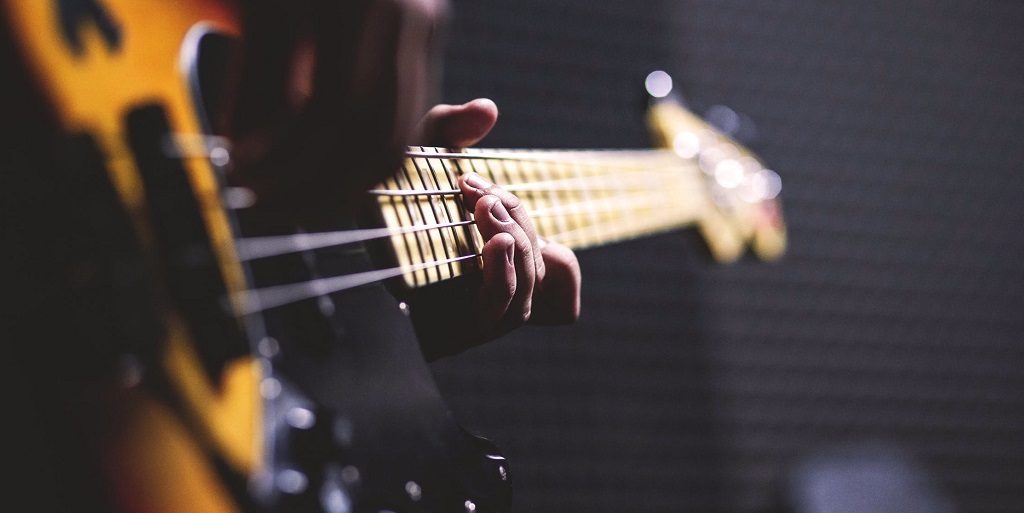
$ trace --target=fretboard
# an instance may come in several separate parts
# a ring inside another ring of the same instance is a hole
[[[540,236],[576,249],[602,245],[684,227],[707,218],[713,208],[710,189],[696,159],[682,159],[672,150],[615,150],[581,151],[493,150],[472,149],[453,154],[438,148],[412,147],[402,170],[373,190],[386,226],[399,232],[389,238],[396,263],[404,269],[406,286],[417,287],[454,277],[480,265],[479,253],[483,242],[470,213],[464,209],[457,181],[459,176],[473,171],[517,195],[526,207]]]

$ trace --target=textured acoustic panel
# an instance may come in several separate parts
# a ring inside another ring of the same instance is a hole
[[[579,325],[563,328],[529,328],[433,367],[458,420],[495,440],[510,455],[517,487],[517,511],[796,511],[792,492],[807,484],[793,474],[833,454],[883,454],[907,463],[927,483],[930,496],[963,512],[1024,512],[1024,136],[1024,3],[992,2],[805,2],[456,0],[449,34],[443,97],[448,102],[490,95],[502,110],[499,126],[483,145],[526,147],[642,147],[647,143],[642,121],[642,79],[652,68],[669,70],[698,114],[723,104],[739,114],[741,135],[781,176],[792,247],[777,265],[746,261],[720,268],[708,263],[685,234],[671,234],[583,252],[584,310]]]

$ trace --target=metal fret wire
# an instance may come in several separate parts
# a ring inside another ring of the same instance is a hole
[[[438,260],[430,236],[420,232],[415,235],[421,263],[429,260],[428,253],[433,260]],[[414,217],[418,217],[417,224],[427,222],[428,217],[425,213],[424,206],[422,201],[417,200],[413,202],[415,206],[415,211],[410,211],[410,216]],[[418,168],[414,160],[407,160],[403,166],[402,170],[411,187],[415,188],[416,185],[413,179],[413,174],[409,169],[410,164],[414,168]],[[438,281],[441,279],[437,266],[423,270],[424,279],[426,283],[430,283],[430,270],[433,270]],[[419,184],[425,189],[425,184]]]
[[[547,192],[549,197],[558,198],[559,193],[577,197],[577,201],[568,204],[555,200],[560,205],[535,208],[529,215],[541,218],[555,216],[564,222],[567,214],[574,214],[572,226],[548,231],[548,240],[569,242],[577,239],[581,246],[603,242],[610,235],[618,236],[665,229],[685,223],[653,222],[634,222],[632,227],[623,225],[624,216],[601,216],[597,214],[627,211],[635,213],[662,209],[645,200],[657,195],[649,191],[636,192],[623,185],[637,180],[611,186],[606,185],[609,178],[620,175],[600,171],[610,170],[646,172],[644,182],[651,182],[651,172],[663,174],[648,167],[597,165],[569,158],[512,158],[458,154],[410,152],[411,157],[421,157],[427,166],[419,165],[411,159],[385,188],[372,191],[390,202],[400,223],[408,227],[356,231],[360,234],[336,238],[342,244],[366,237],[403,236],[410,264],[368,272],[314,280],[309,282],[243,291],[248,313],[412,273],[414,283],[431,281],[427,269],[434,269],[434,276],[439,280],[444,279],[438,268],[447,266],[449,274],[455,275],[454,263],[479,258],[479,252],[452,258],[442,230],[453,231],[461,225],[467,230],[472,221],[455,222],[446,196],[456,197],[459,192],[453,180],[453,173],[444,163],[449,159],[458,174],[462,174],[460,162],[469,162],[471,169],[495,183],[506,182],[512,184],[506,189],[524,192],[524,203],[535,205],[545,203],[536,196],[540,192]],[[620,194],[602,194],[599,201],[581,195],[581,188],[569,185],[596,180],[602,182],[600,187],[583,187],[583,192],[602,191]],[[439,163],[451,189],[442,189],[433,161]],[[552,178],[541,174],[557,173],[565,166],[571,166],[571,178]],[[431,233],[437,229],[437,240],[445,253],[444,258],[439,258]],[[419,183],[415,183],[407,165],[415,165]],[[338,236],[338,232],[319,234],[300,234],[307,237]],[[671,177],[679,181],[679,165],[676,161]],[[505,165],[497,166],[504,179],[500,179],[492,165],[501,160]],[[420,261],[416,261],[410,241],[414,241]],[[606,202],[615,199],[618,207],[609,208]],[[516,183],[516,178],[542,179]],[[583,213],[590,213],[589,220],[580,220]],[[308,240],[297,244],[292,247],[308,246]],[[531,166],[542,162],[553,166]],[[414,206],[409,201],[420,195]],[[324,239],[318,247],[329,246]],[[423,244],[430,245],[429,256]],[[429,180],[423,176],[424,171],[431,176]],[[453,241],[458,244],[459,237],[454,236]],[[407,220],[402,222],[403,212]]]
[[[437,196],[427,196],[428,200],[432,209],[435,220],[438,216],[439,210],[443,210],[448,222],[452,222],[450,213],[444,206],[444,198],[440,198],[441,204],[441,209],[436,204]],[[440,183],[432,164],[432,158],[426,160],[429,171],[427,174],[430,177],[435,189],[440,189]],[[439,230],[438,236],[438,240],[444,252],[446,258],[450,258],[450,253],[449,246],[446,242],[443,231]],[[448,277],[455,276],[455,269],[450,263],[448,266]],[[423,177],[423,169],[418,166],[421,182],[426,186],[426,181]]]

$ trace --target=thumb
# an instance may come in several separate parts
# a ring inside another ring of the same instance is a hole
[[[412,140],[414,144],[460,148],[472,146],[485,137],[495,124],[498,116],[498,108],[490,99],[480,98],[461,105],[449,105],[443,104],[433,107],[423,118],[414,131]]]

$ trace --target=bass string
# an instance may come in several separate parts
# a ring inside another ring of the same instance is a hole
[[[427,160],[427,173],[436,190],[405,189],[371,190],[370,194],[404,197],[458,195],[462,192],[454,187],[452,171],[444,162],[450,162],[457,170],[459,161],[484,161],[491,170],[491,163],[558,164],[567,166],[566,172],[577,173],[576,177],[552,180],[510,180],[516,182],[505,187],[512,192],[602,192],[619,194],[613,207],[608,207],[609,196],[535,211],[530,214],[538,217],[575,214],[595,214],[589,224],[549,234],[548,239],[555,241],[568,240],[583,233],[621,230],[621,217],[600,215],[628,212],[656,211],[663,208],[649,202],[650,190],[637,192],[629,190],[639,182],[658,182],[661,174],[676,180],[685,177],[679,172],[699,169],[695,165],[682,166],[673,152],[665,150],[528,151],[476,151],[461,153],[417,150],[410,148],[405,157]],[[480,253],[449,255],[446,250],[445,258],[425,258],[421,263],[240,291],[226,299],[239,315],[248,315],[296,302],[379,282],[421,270],[455,264],[481,257]],[[355,243],[403,234],[473,225],[474,220],[456,221],[447,211],[449,222],[394,228],[362,229],[236,239],[236,248],[239,259],[244,261]],[[224,138],[187,134],[173,134],[165,146],[165,154],[171,158],[208,158],[219,168],[228,166],[230,145]],[[533,175],[538,171],[520,166],[502,166],[502,172],[508,175]],[[252,202],[246,201],[236,206],[228,202],[228,209],[248,208]],[[660,222],[643,222],[641,229],[656,229]],[[422,183],[427,184],[422,168],[414,166]],[[444,190],[437,174],[443,174],[450,188]],[[432,162],[440,162],[441,172],[434,168]],[[630,176],[630,181],[623,181],[623,176]],[[697,188],[691,183],[687,188]]]
[[[319,297],[353,288],[372,284],[414,272],[442,266],[448,266],[481,258],[481,253],[475,252],[403,266],[398,266],[338,276],[323,277],[308,281],[244,290],[232,295],[230,301],[236,308],[236,312],[242,315],[252,314],[296,302]],[[379,237],[405,233],[419,229],[444,229],[455,223],[445,223],[442,225],[401,229],[355,230],[271,237],[271,242],[309,249],[334,245],[339,240],[346,239],[345,245],[367,239],[362,237]],[[580,228],[566,230],[551,234],[547,239],[560,242],[579,237],[587,231],[599,233],[613,233],[621,228],[621,222],[616,219],[608,219]],[[649,231],[653,231],[672,225],[667,222],[646,221],[629,232],[637,235]]]
[[[233,305],[236,313],[243,316],[260,312],[304,300],[322,297],[334,293],[379,282],[400,276],[406,273],[447,265],[478,258],[480,254],[470,254],[402,267],[394,267],[330,277],[324,277],[306,281],[244,290],[230,295],[228,302]]]
[[[700,211],[698,202],[676,202],[662,205],[652,199],[665,199],[664,195],[652,196],[652,191],[642,190],[622,195],[614,201],[589,200],[534,210],[528,213],[533,217],[587,215],[581,219],[577,217],[569,227],[546,234],[547,239],[563,243],[575,241],[585,244],[593,244],[609,238],[637,235],[665,227],[684,224],[696,218]],[[332,277],[262,289],[251,289],[243,292],[240,304],[250,305],[249,310],[258,311],[400,276],[404,274],[442,266],[451,266],[463,261],[480,257],[480,253],[451,255],[447,250],[444,258],[419,252],[422,263],[388,268],[358,274]],[[381,238],[433,230],[445,230],[475,225],[474,220],[465,220],[404,227],[323,232],[238,239],[236,243],[240,260],[249,260],[362,242]],[[662,215],[642,215],[658,212]]]
[[[579,168],[573,170],[588,171],[610,170],[618,172],[639,171],[652,171],[659,168],[681,170],[688,170],[694,166],[681,166],[680,161],[696,162],[694,158],[684,159],[671,150],[522,150],[481,150],[469,149],[464,152],[451,152],[440,148],[418,147],[408,147],[405,156],[411,159],[423,159],[435,161],[494,160],[508,162],[543,164],[568,164]],[[231,144],[228,138],[204,134],[170,133],[163,142],[163,150],[165,157],[182,159],[195,158],[207,158],[219,167],[226,167],[230,162]]]
[[[475,225],[475,220],[463,220],[410,226],[344,230],[271,236],[241,238],[236,240],[236,252],[240,260],[245,261],[284,255],[304,251],[352,244],[394,236],[426,231],[449,229]],[[678,217],[678,210],[688,211],[687,205],[699,202],[674,202],[667,204],[652,200],[666,200],[665,196],[647,191],[637,191],[611,199],[592,199],[531,210],[526,213],[535,218],[589,214],[595,219],[606,219],[617,214],[638,214],[663,211],[671,214],[663,217]],[[408,191],[408,196],[417,196],[416,191]],[[561,233],[551,233],[548,237],[559,237]]]

